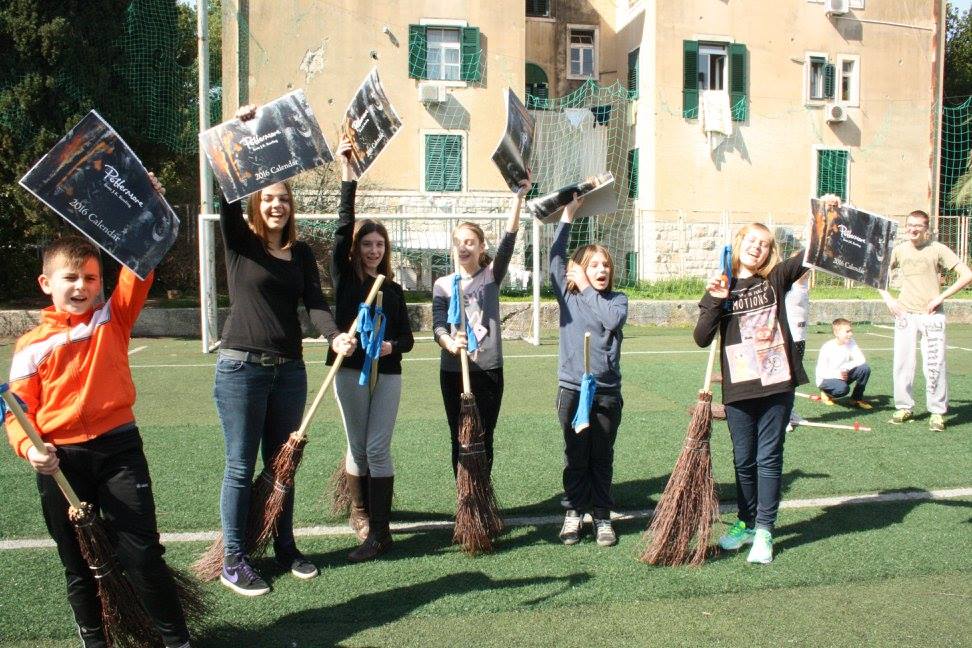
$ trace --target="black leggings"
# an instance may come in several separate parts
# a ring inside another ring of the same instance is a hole
[[[493,439],[504,390],[503,368],[491,370],[470,371],[471,388],[476,400],[484,431],[484,444],[487,457],[487,464],[491,470],[493,459]],[[452,462],[454,475],[457,471],[460,446],[458,436],[459,430],[459,417],[461,405],[462,379],[462,372],[452,372],[441,370],[440,375],[440,385],[447,417],[451,432],[452,454]]]

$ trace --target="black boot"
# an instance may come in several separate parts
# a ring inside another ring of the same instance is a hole
[[[368,535],[370,523],[369,518],[368,491],[368,483],[369,479],[367,475],[359,476],[346,473],[351,501],[349,524],[354,531],[359,541],[364,542]]]
[[[376,558],[390,549],[392,542],[389,525],[390,514],[393,492],[394,476],[381,478],[369,477],[368,493],[370,522],[369,531],[366,539],[360,546],[349,554],[348,559],[352,562],[361,562]]]

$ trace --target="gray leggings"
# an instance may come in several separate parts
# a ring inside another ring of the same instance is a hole
[[[402,382],[400,374],[380,374],[373,394],[369,393],[368,386],[358,386],[359,370],[343,368],[338,371],[334,381],[334,391],[343,420],[348,440],[348,449],[346,457],[346,469],[349,474],[359,476],[369,474],[373,477],[389,477],[394,475],[394,468],[390,450],[392,436],[400,401]]]

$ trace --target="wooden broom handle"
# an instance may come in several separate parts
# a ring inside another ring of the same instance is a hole
[[[43,457],[48,455],[46,445],[24,412],[13,393],[8,388],[2,392],[2,397],[36,449]],[[67,480],[62,471],[59,469],[52,475],[71,507],[78,509],[82,508],[82,502]]]
[[[468,335],[467,338],[467,347],[460,349],[460,359],[463,389],[462,394],[469,395],[472,393],[469,373],[468,348]],[[461,266],[459,262],[458,255],[453,252],[453,259],[456,273],[460,275],[459,295],[460,307],[460,319],[459,330],[466,334],[466,324],[465,301],[464,292],[461,285]]]
[[[378,368],[379,358],[377,357],[371,361],[371,370],[369,376],[369,392],[373,393],[377,382],[378,374]],[[383,304],[383,291],[378,291],[375,302],[377,307],[381,308]],[[376,318],[375,331],[376,333],[380,329],[381,323],[384,319],[384,315],[383,313]]]
[[[335,360],[312,404],[306,413],[300,426],[296,433],[301,438],[306,437],[306,432],[328,388],[342,364],[345,356],[341,354],[336,354]],[[375,278],[373,285],[364,303],[370,307],[380,290],[381,285],[385,279],[384,275],[378,274]],[[349,333],[353,335],[355,332],[358,324],[359,316],[356,316],[349,329]]]
[[[591,333],[589,332],[585,332],[584,341],[584,373],[590,373],[590,343]]]
[[[710,392],[711,381],[715,356],[719,345],[717,339],[714,339],[710,345],[707,367],[704,384],[702,391],[706,392]]]

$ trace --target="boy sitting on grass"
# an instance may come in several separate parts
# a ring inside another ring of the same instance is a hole
[[[163,558],[148,467],[133,411],[135,392],[127,356],[132,329],[147,296],[153,275],[144,280],[122,267],[116,288],[106,303],[99,303],[102,290],[102,271],[98,248],[84,237],[73,235],[57,239],[44,250],[40,287],[54,303],[42,311],[40,324],[17,340],[10,370],[10,388],[26,405],[26,415],[46,443],[46,455],[37,451],[11,412],[6,419],[7,438],[17,455],[27,460],[36,473],[44,519],[65,570],[68,597],[83,645],[87,648],[107,648],[110,644],[103,627],[95,575],[84,559],[68,513],[68,504],[52,476],[59,468],[82,500],[92,504],[112,526],[117,556],[167,647],[189,647],[189,634],[174,580]],[[157,192],[162,186],[151,176]]]
[[[828,341],[821,347],[816,367],[816,383],[820,390],[820,401],[828,405],[834,405],[832,398],[847,396],[854,384],[851,400],[858,408],[867,410],[872,409],[872,405],[862,399],[871,370],[863,354],[854,340],[851,321],[841,318],[832,321],[833,339]]]

